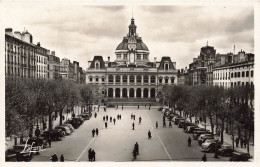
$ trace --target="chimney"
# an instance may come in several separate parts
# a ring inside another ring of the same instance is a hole
[[[40,47],[41,47],[40,42],[37,42],[37,46]]]
[[[54,56],[55,56],[55,51],[51,51],[51,55]]]
[[[6,28],[5,30],[5,34],[12,36],[13,36],[13,29],[11,28]]]
[[[108,62],[110,62],[110,57],[108,57]]]

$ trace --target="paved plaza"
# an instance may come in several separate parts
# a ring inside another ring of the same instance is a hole
[[[162,127],[163,117],[162,113],[158,111],[156,107],[152,107],[151,110],[143,106],[138,109],[135,106],[131,107],[124,107],[123,111],[120,105],[119,108],[108,108],[106,113],[104,112],[102,107],[97,114],[97,118],[91,117],[91,119],[86,121],[69,136],[62,139],[62,141],[53,142],[51,148],[48,148],[39,155],[35,155],[31,161],[49,161],[50,156],[56,153],[59,157],[62,153],[64,156],[66,161],[88,161],[88,150],[91,148],[95,150],[96,154],[96,161],[110,161],[114,162],[135,161],[200,161],[203,154],[200,150],[197,141],[192,141],[192,147],[187,147],[187,138],[193,134],[184,133],[182,128],[178,128],[174,123],[172,128],[168,127],[168,120],[166,129]],[[103,116],[106,115],[116,118],[118,114],[121,114],[122,118],[121,120],[116,120],[116,123],[108,121],[108,127],[106,130],[104,125]],[[208,161],[227,161],[228,158],[221,157],[217,159],[215,158],[213,153],[207,153]],[[138,141],[140,154],[134,161],[132,153],[134,145]],[[99,129],[99,135],[93,138],[91,131],[94,127]],[[150,130],[152,134],[152,139],[148,141],[148,131]],[[158,129],[154,128],[157,120],[159,124]],[[140,115],[142,119],[141,125],[138,125]],[[135,130],[132,130],[132,123],[135,122]],[[135,121],[131,118],[131,114],[135,114]]]

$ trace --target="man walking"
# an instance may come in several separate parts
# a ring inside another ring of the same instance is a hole
[[[136,143],[134,147],[135,151],[136,149],[136,154],[139,155],[139,146],[137,142]]]
[[[169,127],[172,127],[172,124],[170,120],[169,123]]]
[[[163,127],[166,127],[166,122],[164,120],[163,125]]]
[[[108,121],[108,115],[106,115],[106,121]]]
[[[95,154],[96,154],[94,150],[94,148],[91,153],[92,155],[92,160],[90,161],[95,161]]]
[[[135,115],[133,115],[133,119],[135,120]]]
[[[150,129],[148,132],[148,139],[151,139],[152,136],[151,135]]]
[[[95,111],[94,117],[96,118],[97,117],[97,113]]]
[[[140,125],[142,120],[141,115],[139,118],[139,125]]]
[[[158,121],[156,121],[156,130],[158,127]]]
[[[92,135],[94,138],[95,134],[95,129],[93,129],[92,131]]]
[[[110,115],[110,122],[112,122],[112,117]]]
[[[113,121],[115,126],[116,119],[114,117]]]
[[[188,146],[191,146],[191,138],[189,136],[188,141]]]
[[[88,156],[90,162],[92,159],[92,150],[91,147],[88,151]]]
[[[134,121],[132,125],[132,130],[135,130],[134,127],[135,126]]]
[[[53,162],[57,162],[58,160],[57,154],[55,152],[55,154],[51,156],[50,160]]]
[[[103,121],[105,121],[105,116],[103,116]]]
[[[206,162],[207,160],[206,154],[204,154],[201,160],[201,161]]]
[[[105,127],[107,130],[107,122],[105,122]]]
[[[96,135],[98,136],[99,131],[97,127],[96,130]]]

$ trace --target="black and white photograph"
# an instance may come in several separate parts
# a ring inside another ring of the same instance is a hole
[[[26,166],[39,161],[43,167],[45,162],[75,162],[82,162],[90,166],[101,162],[116,163],[129,163],[138,165],[142,162],[159,162],[174,166],[178,162],[196,162],[203,165],[209,162],[221,162],[226,166],[233,162],[247,162],[241,164],[252,166],[257,164],[257,136],[255,123],[258,119],[254,109],[259,109],[256,98],[257,71],[255,67],[256,39],[256,23],[257,3],[226,4],[222,3],[194,5],[187,4],[168,4],[170,5],[127,3],[111,4],[105,3],[94,4],[52,1],[31,2],[15,2],[0,2],[2,35],[4,41],[1,48],[2,58],[2,90],[2,140],[5,144],[1,151],[5,165],[13,164]]]

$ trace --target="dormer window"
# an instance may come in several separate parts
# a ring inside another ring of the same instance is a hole
[[[148,59],[148,55],[146,54],[144,54],[143,57],[143,59]]]
[[[95,63],[95,68],[98,69],[100,68],[100,63],[101,62],[97,61]]]
[[[124,54],[124,59],[127,59],[127,54]]]
[[[121,59],[121,55],[119,54],[117,54],[117,59]]]
[[[169,63],[167,62],[165,62],[164,66],[164,70],[169,70]]]
[[[141,54],[137,54],[137,60],[141,60]]]

